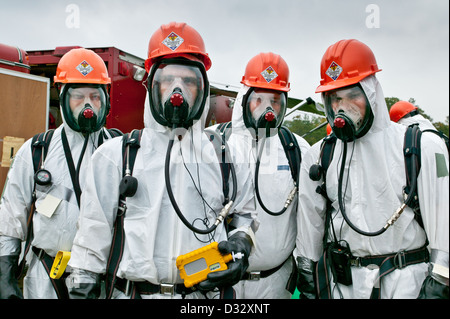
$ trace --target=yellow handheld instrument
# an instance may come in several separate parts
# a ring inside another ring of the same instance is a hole
[[[55,257],[50,273],[50,277],[54,279],[59,279],[63,274],[66,268],[71,255],[71,252],[63,251],[59,251]]]
[[[208,273],[212,272],[225,270],[229,268],[225,265],[235,257],[239,258],[241,257],[233,254],[223,255],[218,251],[218,242],[213,242],[208,245],[183,255],[177,256],[176,264],[180,272],[180,276],[184,281],[184,285],[188,288],[202,281],[206,280]]]

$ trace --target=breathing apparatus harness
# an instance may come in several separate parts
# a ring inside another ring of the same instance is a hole
[[[316,268],[316,275],[318,279],[317,290],[318,297],[326,299],[331,298],[332,294],[327,278],[327,265],[329,266],[333,275],[334,281],[348,286],[352,284],[350,265],[362,266],[375,265],[380,267],[380,278],[396,269],[401,269],[408,265],[429,261],[429,254],[427,249],[428,239],[422,248],[378,256],[354,257],[347,242],[343,240],[337,240],[336,235],[334,241],[330,242],[327,241],[329,225],[333,226],[331,219],[331,200],[327,197],[326,188],[326,179],[327,169],[332,160],[337,137],[332,133],[323,140],[321,147],[320,156],[316,164],[311,166],[309,175],[312,180],[318,181],[323,177],[323,184],[317,187],[316,192],[324,196],[327,202],[327,209],[323,242],[324,253]],[[380,235],[393,225],[407,206],[411,207],[415,215],[416,221],[423,227],[417,193],[417,178],[420,168],[420,142],[421,132],[417,124],[408,127],[405,134],[403,151],[405,159],[406,185],[403,190],[404,202],[393,214],[382,228],[373,232],[364,231],[355,226],[349,219],[345,211],[342,192],[343,176],[347,151],[347,142],[343,142],[343,150],[338,185],[338,193],[339,207],[345,221],[353,230],[362,235],[371,237]],[[373,287],[371,298],[376,300],[380,295],[380,288]],[[340,287],[336,286],[340,294]]]
[[[339,207],[345,221],[353,230],[362,235],[372,237],[380,235],[386,231],[389,227],[393,225],[403,212],[407,206],[411,206],[415,197],[417,198],[417,179],[419,164],[417,156],[420,156],[420,140],[421,132],[418,126],[411,126],[408,130],[405,136],[405,145],[404,149],[405,157],[414,157],[407,161],[411,168],[408,172],[412,175],[406,180],[412,184],[406,186],[404,190],[404,202],[393,214],[382,228],[373,232],[362,230],[352,223],[346,214],[342,191],[343,185],[343,178],[347,153],[347,142],[355,139],[353,134],[347,140],[343,140],[343,150],[338,182],[338,197]],[[324,139],[322,143],[320,155],[318,161],[310,167],[309,175],[312,180],[318,181],[323,177],[325,180],[327,167],[331,161],[334,151],[334,146],[336,142],[336,137],[333,130],[333,134]],[[315,190],[324,196],[329,201],[326,195],[326,186],[325,182]],[[412,147],[407,147],[406,145],[413,142],[417,144]],[[343,120],[343,127],[347,126],[347,121]],[[323,158],[329,157],[324,163]],[[335,120],[341,119],[344,117],[340,117]],[[322,161],[322,165],[318,162]]]
[[[31,145],[31,150],[34,173],[34,187],[32,197],[32,203],[27,218],[27,233],[23,257],[19,264],[18,270],[16,274],[17,278],[21,277],[25,271],[26,257],[30,248],[33,237],[33,217],[35,212],[36,192],[36,184],[42,186],[51,185],[52,181],[52,175],[44,166],[44,164],[55,129],[52,129],[45,132],[37,134],[32,138]],[[50,272],[54,258],[49,256],[48,254],[44,254],[41,260],[45,264],[45,268],[54,287],[59,299],[68,298],[66,295],[67,289],[65,286],[64,278],[58,279],[54,279],[50,277]],[[80,165],[86,146],[85,141],[76,170],[75,169],[73,161],[68,161],[69,169],[72,178],[72,182],[77,181],[78,175],[74,173],[79,171]],[[102,144],[104,140],[109,138],[105,131],[101,130],[98,141],[98,145]],[[107,129],[112,138],[123,134],[117,129]],[[81,190],[78,184],[74,184],[74,191],[78,201],[81,194]],[[63,129],[61,133],[63,139],[68,140]],[[65,153],[70,153],[70,149],[64,149]],[[40,251],[45,253],[43,250]]]

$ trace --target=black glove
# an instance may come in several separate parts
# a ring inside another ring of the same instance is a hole
[[[314,271],[316,263],[310,259],[303,257],[297,257],[298,274],[297,283],[297,288],[300,293],[300,299],[317,299],[316,289],[315,288],[314,275]]]
[[[15,255],[10,255],[8,256],[0,256],[0,299],[23,299],[23,295],[18,285],[18,281],[16,277],[16,273],[18,266],[18,262],[19,256]]]
[[[227,264],[228,268],[227,270],[220,271],[209,273],[206,280],[198,284],[197,287],[202,291],[211,291],[216,287],[220,288],[225,287],[232,286],[239,282],[249,266],[249,262],[248,260],[252,245],[252,241],[248,235],[243,232],[238,232],[230,237],[228,241],[223,241],[219,243],[218,248],[221,254],[225,255],[232,252],[237,253],[239,252],[243,254],[242,258],[232,261]]]
[[[66,278],[66,285],[68,289],[70,299],[95,299],[99,298],[101,289],[100,284],[100,275],[96,273],[81,269],[74,268],[72,273]]]
[[[422,286],[418,299],[449,299],[449,286],[440,283],[429,275],[425,280]]]

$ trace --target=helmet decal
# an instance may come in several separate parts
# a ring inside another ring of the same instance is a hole
[[[162,42],[163,44],[173,51],[175,51],[184,41],[185,40],[174,32],[171,32]]]
[[[84,60],[75,68],[84,76],[85,76],[90,73],[93,69],[86,60]]]
[[[279,75],[275,72],[275,71],[272,66],[268,66],[262,73],[261,71],[261,74],[265,80],[269,83]]]
[[[337,63],[333,61],[330,65],[326,72],[326,73],[331,79],[335,81],[343,71],[342,67],[337,64]]]

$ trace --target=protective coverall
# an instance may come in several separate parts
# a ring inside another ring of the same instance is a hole
[[[126,199],[127,210],[124,223],[125,241],[123,255],[116,275],[123,280],[135,282],[146,282],[155,285],[167,284],[168,286],[183,284],[176,266],[176,257],[204,246],[212,241],[220,242],[227,239],[227,234],[223,223],[218,226],[215,231],[208,235],[196,234],[183,224],[171,205],[166,189],[164,174],[165,158],[171,130],[157,123],[151,113],[147,96],[144,114],[144,128],[132,175],[138,179],[138,187],[135,195]],[[117,213],[119,193],[119,184],[122,179],[122,138],[116,138],[103,147],[99,148],[93,156],[87,179],[87,189],[83,192],[79,226],[72,251],[70,266],[95,275],[105,273],[111,244],[114,221]],[[204,132],[204,123],[209,107],[209,97],[202,118],[189,127],[181,139],[176,138],[171,152],[170,173],[173,194],[185,218],[199,228],[205,228],[203,222],[206,218],[211,226],[216,216],[223,206],[222,177],[217,155],[211,142]],[[254,200],[248,173],[236,166],[239,187],[236,201],[230,213],[234,213],[232,235],[240,230],[251,235],[257,228]],[[140,294],[142,298],[182,298],[182,294],[168,293]],[[112,298],[131,298],[124,293],[124,289],[115,289]],[[198,290],[187,294],[185,298],[204,298],[203,293]],[[67,278],[75,286],[83,278],[75,276]],[[209,292],[208,297],[218,297],[218,292]],[[131,297],[137,291],[132,290]]]
[[[297,230],[296,224],[297,204],[297,195],[284,213],[278,216],[270,215],[262,209],[257,200],[258,219],[260,223],[258,230],[255,235],[256,240],[254,253],[250,257],[246,280],[242,280],[233,287],[236,293],[236,298],[243,299],[269,298],[271,299],[290,298],[291,294],[286,288],[293,269],[294,261],[291,257],[294,249]],[[235,161],[245,163],[252,176],[252,188],[255,192],[255,173],[256,161],[261,145],[263,148],[258,182],[260,195],[264,205],[270,210],[276,212],[280,211],[284,204],[285,200],[294,187],[294,183],[286,155],[278,135],[268,137],[263,144],[262,137],[257,143],[244,123],[243,116],[242,99],[250,88],[244,84],[236,97],[232,115],[232,128],[225,133],[229,136],[228,143],[233,149],[239,150],[239,154],[233,154],[232,157]],[[301,137],[294,135],[297,139],[302,154],[306,153],[310,145]],[[269,277],[261,277],[261,273],[270,273]],[[207,129],[208,131],[216,129],[215,126]]]
[[[67,124],[63,115],[63,123],[54,132],[45,161],[44,166],[52,175],[52,184],[46,186],[36,185],[36,211],[33,217],[33,229],[34,235],[31,245],[36,249],[45,251],[49,256],[54,257],[59,250],[70,251],[76,231],[76,224],[79,213],[79,209],[61,139],[61,132],[64,127],[75,167],[77,165],[85,138],[82,134],[71,129]],[[0,256],[19,256],[21,249],[21,242],[26,240],[27,230],[27,217],[31,208],[34,183],[34,173],[31,146],[31,138],[23,144],[16,155],[8,175],[0,205]],[[58,298],[48,274],[38,256],[30,249],[27,261],[29,268],[24,280],[24,286],[23,297],[36,299],[45,298]],[[98,147],[99,135],[104,134],[110,138],[109,132],[102,128],[101,130],[90,134],[88,143],[80,169],[79,178],[80,189],[84,190],[86,185],[86,170],[93,152]],[[48,194],[60,201],[54,210],[49,211],[44,208]],[[9,291],[1,280],[0,293],[4,299],[12,296],[2,295]],[[43,213],[53,214],[49,217],[42,214]]]
[[[448,233],[449,199],[448,154],[444,144],[439,142],[439,137],[423,133],[421,145],[421,170],[418,176],[418,192],[424,229],[418,224],[411,209],[408,206],[398,220],[381,235],[373,237],[363,236],[352,230],[344,220],[338,206],[338,179],[342,158],[343,142],[338,139],[334,151],[334,155],[326,173],[326,191],[331,203],[331,217],[337,239],[347,242],[354,257],[389,254],[423,247],[428,239],[432,262],[434,255],[444,256],[442,265],[448,268],[449,237]],[[374,115],[373,123],[367,134],[348,144],[343,189],[345,210],[351,222],[364,231],[376,231],[380,229],[403,202],[402,190],[405,184],[405,168],[403,150],[405,127],[390,121],[382,90],[375,76],[372,75],[360,81]],[[330,292],[334,298],[350,298],[369,299],[374,287],[381,287],[381,298],[417,298],[428,271],[428,263],[418,263],[394,270],[379,281],[379,267],[351,266],[352,285],[347,286],[335,283],[330,277]],[[323,253],[322,243],[325,227],[326,199],[315,190],[323,181],[312,181],[308,175],[310,167],[318,161],[321,142],[317,142],[303,158],[300,179],[300,187],[296,254],[317,263]],[[330,230],[328,237],[328,243],[333,238]]]
[[[404,117],[400,119],[397,123],[402,124],[406,126],[408,126],[415,123],[418,123],[421,130],[428,130],[426,129],[436,130],[436,129],[432,123],[427,119],[420,114],[419,114],[409,117]]]

